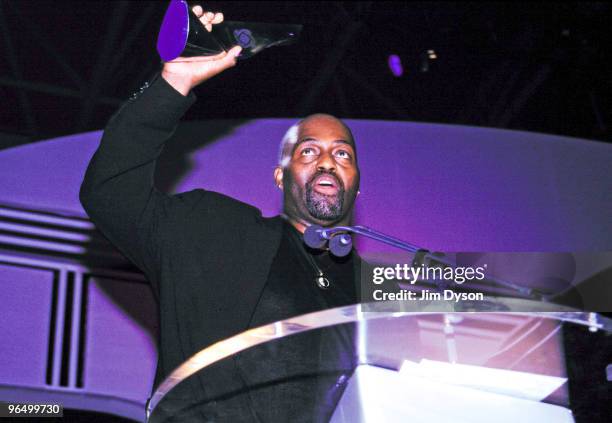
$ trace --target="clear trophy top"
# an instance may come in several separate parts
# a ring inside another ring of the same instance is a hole
[[[212,31],[207,31],[197,17],[189,10],[189,6],[185,0],[171,0],[161,25],[157,42],[157,49],[163,61],[171,61],[178,57],[211,56],[227,51],[238,44],[243,49],[237,59],[244,59],[249,58],[267,48],[291,44],[297,41],[303,25],[293,24],[281,24],[250,22],[227,21],[213,26]]]
[[[149,422],[191,421],[252,421],[410,422],[543,422],[606,421],[609,402],[612,341],[612,321],[598,314],[518,299],[498,298],[480,306],[450,306],[432,304],[430,311],[411,310],[410,305],[387,301],[336,308],[300,316],[252,329],[203,349],[174,371],[158,388],[149,401],[147,411]]]

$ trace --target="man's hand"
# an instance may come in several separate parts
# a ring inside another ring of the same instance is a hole
[[[223,52],[214,56],[184,57],[180,57],[164,64],[161,76],[175,89],[185,96],[196,86],[236,64],[236,58],[240,53],[241,47],[237,46],[232,48],[229,52]],[[223,21],[223,13],[204,12],[201,6],[195,6],[192,10],[209,32],[212,30],[212,26]]]

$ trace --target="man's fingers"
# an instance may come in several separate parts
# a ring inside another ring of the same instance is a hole
[[[232,67],[236,65],[237,57],[240,53],[242,49],[240,46],[235,46],[227,52],[227,56],[220,60],[223,62],[223,69],[228,69],[226,68]]]
[[[223,13],[215,13],[208,11],[205,12],[200,5],[197,5],[192,8],[193,13],[197,16],[202,24],[208,32],[212,32],[212,25],[221,23],[224,19]]]
[[[239,46],[235,46],[232,48],[227,52],[228,56],[231,56],[235,58],[241,53],[242,49],[243,48]]]
[[[200,5],[197,5],[192,8],[193,13],[198,17],[200,17],[204,14],[203,9]]]
[[[208,56],[179,57],[167,63],[182,63],[189,62],[193,63],[198,62],[209,62],[219,60],[224,58],[228,53],[224,51],[216,55]]]
[[[223,22],[224,18],[223,13],[215,13],[213,18],[211,21],[212,24],[217,24]]]
[[[224,17],[222,13],[203,12],[201,16],[200,15],[200,20],[208,32],[212,32],[212,25],[221,23],[224,19]]]
[[[215,66],[216,70],[215,74],[235,65],[238,56],[243,49],[239,46],[235,46],[227,52],[223,52],[213,56],[204,56],[184,57],[180,57],[167,63],[191,63],[195,65],[196,63],[209,62],[217,62],[219,67]]]

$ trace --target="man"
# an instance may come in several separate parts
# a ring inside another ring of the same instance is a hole
[[[359,184],[359,172],[353,135],[341,121],[329,115],[312,115],[291,128],[283,140],[278,166],[274,172],[275,183],[284,193],[283,217],[263,218],[257,209],[220,194],[200,189],[172,196],[158,192],[152,184],[156,159],[184,113],[195,100],[193,88],[235,64],[240,48],[212,57],[180,58],[164,64],[161,76],[117,112],[106,127],[102,141],[89,166],[81,190],[81,202],[96,225],[120,250],[146,274],[159,300],[160,340],[156,385],[175,368],[202,348],[248,329],[300,314],[357,302],[358,257],[353,254],[343,259],[306,249],[300,237],[308,225],[336,226],[350,223]],[[175,404],[198,402],[202,407],[191,408],[179,420],[250,421],[311,421],[328,419],[346,375],[353,368],[351,330],[324,336],[303,337],[288,347],[253,351],[208,371],[205,378],[193,381],[176,390]],[[223,20],[222,14],[205,13],[197,5],[193,10],[208,29]],[[329,280],[329,287],[316,286],[319,277]],[[167,413],[178,415],[176,406]]]

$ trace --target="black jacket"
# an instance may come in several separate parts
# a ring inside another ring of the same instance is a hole
[[[260,294],[265,285],[269,269],[279,245],[282,229],[281,218],[263,218],[258,209],[218,193],[199,189],[176,195],[165,195],[152,186],[155,164],[166,140],[173,134],[181,117],[196,99],[192,93],[185,98],[159,76],[147,89],[121,107],[107,125],[100,145],[88,167],[80,194],[83,206],[100,231],[137,266],[146,274],[159,300],[160,318],[160,351],[155,385],[190,356],[208,345],[246,330]]]

